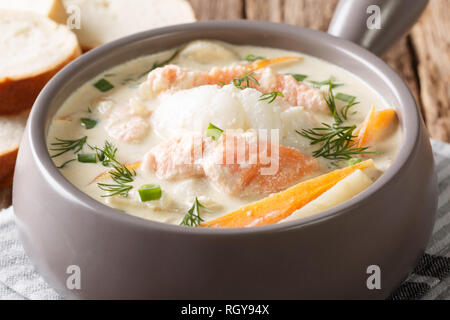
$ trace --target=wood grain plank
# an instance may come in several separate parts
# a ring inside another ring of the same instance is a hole
[[[274,22],[282,22],[306,27],[322,31],[326,31],[331,20],[338,1],[336,0],[246,0],[246,16],[250,19],[266,20]],[[395,44],[383,58],[405,81],[417,100],[420,104],[418,80],[414,69],[413,54],[408,44],[408,37],[404,36],[397,44]]]
[[[290,24],[295,24],[317,30],[325,31],[327,30],[336,6],[338,2],[337,0],[285,0],[284,15],[284,22]]]
[[[417,66],[415,65],[414,56],[412,49],[409,44],[410,37],[409,35],[405,35],[383,56],[383,60],[400,75],[400,77],[404,80],[411,91],[417,103],[419,109],[423,113],[421,103],[419,88],[419,80],[417,76],[416,71]]]
[[[254,20],[260,20],[276,22],[284,22],[284,16],[285,0],[245,0],[245,14],[247,19]]]
[[[326,31],[338,1],[339,0],[246,0],[246,4],[245,6],[247,19],[264,20],[275,22],[281,22],[310,28],[318,30]]]
[[[450,1],[446,0],[432,0],[418,24],[412,29],[412,41],[417,55],[418,63],[418,71],[420,79],[420,90],[426,123],[433,138],[444,141],[450,142],[450,33]]]
[[[244,0],[188,0],[191,4],[193,8],[197,18],[200,21],[205,20],[228,19],[240,19],[244,17]]]

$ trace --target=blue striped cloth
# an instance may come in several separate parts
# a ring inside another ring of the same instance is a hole
[[[413,299],[433,299],[450,300],[450,144],[432,141],[439,183],[440,194],[436,222],[432,238],[426,253],[410,276],[392,295],[390,299],[400,300]],[[51,288],[47,284],[35,270],[25,253],[18,239],[15,227],[12,208],[0,211],[0,299],[60,299],[59,295]]]

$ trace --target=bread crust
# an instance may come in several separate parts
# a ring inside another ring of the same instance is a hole
[[[13,175],[17,156],[18,152],[19,145],[18,145],[0,154],[0,188],[6,187],[12,185],[13,179]]]
[[[53,76],[66,65],[77,57],[81,55],[81,50],[78,44],[77,45],[70,56],[66,58],[63,62],[46,71],[45,72],[20,79],[15,79],[5,78],[0,81],[0,115],[9,115],[16,114],[31,108],[35,100],[42,89]]]

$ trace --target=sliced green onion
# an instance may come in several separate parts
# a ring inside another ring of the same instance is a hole
[[[211,123],[209,123],[209,125],[207,129],[206,134],[207,137],[211,137],[214,140],[218,140],[222,134],[223,132],[223,130],[217,127]]]
[[[79,162],[84,163],[97,163],[97,154],[95,153],[92,153],[88,154],[77,154],[77,158]]]
[[[319,81],[308,81],[311,83],[317,88],[322,88],[320,87],[325,86],[327,85],[332,89],[343,85],[342,83],[338,83],[334,82],[330,79],[329,80]]]
[[[114,88],[114,87],[110,82],[105,79],[102,78],[94,84],[94,88],[95,86],[99,91],[104,92],[108,91]]]
[[[301,82],[307,78],[309,76],[302,74],[297,74],[291,73],[287,73],[287,75],[291,75],[293,78],[299,82]]]
[[[363,159],[358,157],[359,158],[352,158],[347,161],[348,166],[352,166],[363,161]]]
[[[336,95],[335,93],[335,98],[341,101],[348,102],[354,101],[357,98],[354,96],[349,95],[342,93],[337,93]]]
[[[144,202],[155,200],[157,200],[161,198],[162,192],[160,186],[155,184],[148,184],[140,187],[138,190],[140,197],[141,201]]]
[[[80,120],[83,127],[87,129],[91,129],[95,127],[97,123],[97,121],[89,118],[81,118]]]
[[[246,56],[245,59],[246,60],[250,62],[255,62],[253,61],[262,60],[266,58],[262,56],[258,56],[251,54],[250,54]]]

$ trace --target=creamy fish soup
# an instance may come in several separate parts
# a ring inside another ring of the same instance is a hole
[[[54,162],[64,176],[79,189],[94,199],[128,214],[156,221],[193,227],[252,227],[305,218],[347,201],[369,187],[393,162],[400,144],[400,131],[395,110],[362,80],[341,68],[305,54],[264,47],[230,45],[222,42],[198,40],[168,51],[136,59],[107,71],[88,82],[71,95],[55,115],[48,132],[48,148]]]

